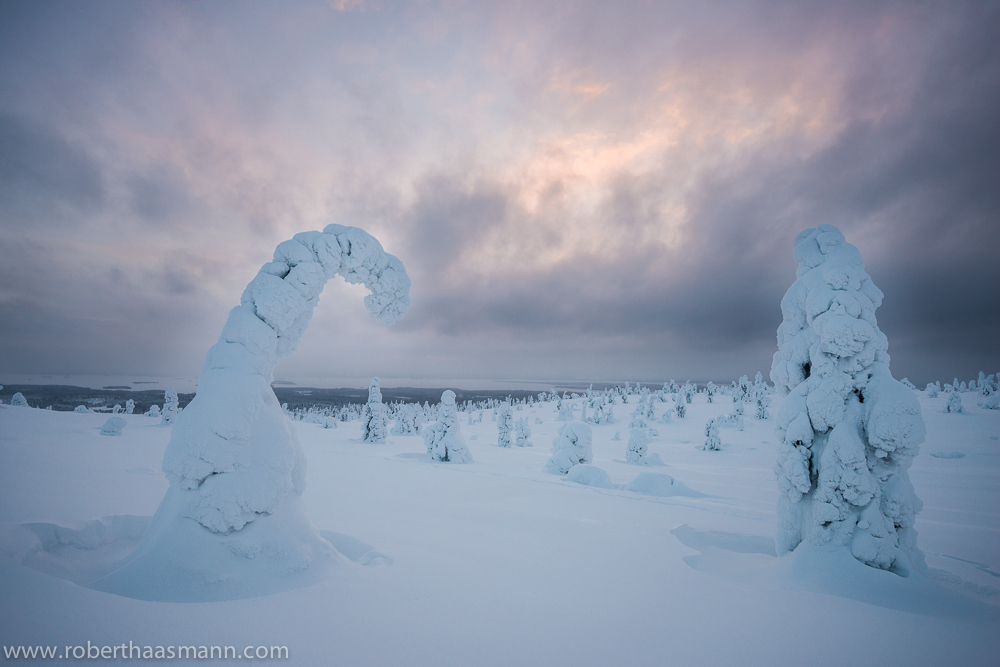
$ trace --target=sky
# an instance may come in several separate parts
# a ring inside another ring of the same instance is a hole
[[[0,5],[0,372],[194,376],[244,287],[283,239],[333,223],[361,226],[404,263],[413,282],[410,313],[392,329],[366,316],[362,288],[331,280],[297,352],[280,363],[276,376],[316,386],[337,377],[608,381],[727,380],[771,368],[782,296],[796,276],[791,242],[799,230],[834,223],[861,252],[867,271],[886,297],[876,317],[889,342],[893,374],[919,383],[1000,372],[1000,4],[996,2],[517,2],[334,0],[330,2],[5,2]]]

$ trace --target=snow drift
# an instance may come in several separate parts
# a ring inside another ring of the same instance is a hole
[[[338,554],[310,522],[302,503],[306,462],[292,422],[286,418],[270,386],[276,361],[292,353],[309,322],[325,282],[339,273],[348,283],[363,284],[372,292],[364,300],[371,315],[390,325],[402,317],[408,307],[410,281],[400,260],[384,252],[378,241],[360,229],[331,224],[321,232],[304,232],[278,245],[272,262],[265,264],[243,292],[240,305],[231,310],[219,341],[210,349],[203,364],[196,397],[177,417],[162,467],[171,485],[135,551],[113,572],[91,584],[91,588],[147,600],[194,601],[234,599],[271,593],[313,583]]]

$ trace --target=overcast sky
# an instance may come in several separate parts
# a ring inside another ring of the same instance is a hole
[[[403,261],[413,282],[410,313],[392,329],[366,317],[360,288],[331,280],[298,351],[280,365],[278,375],[304,383],[342,376],[564,380],[725,380],[770,369],[782,295],[794,279],[792,240],[801,229],[835,223],[860,250],[870,275],[886,296],[877,321],[889,339],[893,374],[922,382],[1000,371],[1000,7],[999,3],[759,2],[405,2],[338,0],[331,2],[5,2],[0,5],[0,371],[11,373],[194,375],[244,287],[282,239],[334,222],[363,227]]]

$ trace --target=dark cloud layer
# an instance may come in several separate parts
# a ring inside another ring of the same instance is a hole
[[[788,3],[763,1],[710,6],[691,3],[556,3],[372,6],[361,12],[335,12],[325,3],[127,5],[6,3],[0,11],[0,280],[1,367],[24,372],[194,372],[230,304],[276,242],[297,231],[335,221],[365,226],[406,263],[414,282],[412,311],[391,335],[365,333],[355,348],[358,359],[403,359],[400,373],[582,379],[733,376],[769,367],[782,294],[795,277],[790,241],[803,228],[832,222],[858,247],[886,300],[877,317],[890,342],[894,373],[922,382],[1000,370],[1000,263],[1000,46],[1000,9],[988,3]],[[301,367],[330,368],[312,356]],[[397,348],[372,352],[373,339]]]

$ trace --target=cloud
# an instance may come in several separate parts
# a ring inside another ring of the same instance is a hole
[[[8,257],[0,313],[27,365],[46,359],[28,332],[47,327],[49,360],[94,359],[94,369],[119,362],[92,352],[108,334],[145,340],[131,356],[136,371],[165,348],[163,359],[200,359],[214,327],[276,243],[298,231],[336,222],[364,226],[404,261],[413,279],[413,307],[397,328],[382,333],[352,309],[315,319],[317,343],[303,343],[301,369],[330,368],[327,340],[337,336],[339,361],[357,370],[392,359],[412,374],[595,377],[621,372],[713,374],[715,380],[768,367],[781,296],[795,277],[790,241],[802,228],[833,222],[857,245],[887,300],[878,314],[898,375],[968,374],[999,364],[995,249],[1000,246],[1000,85],[999,10],[980,3],[915,6],[897,2],[814,4],[757,1],[710,5],[686,3],[472,3],[369,6],[363,3],[258,5],[235,13],[219,5],[134,5],[122,13],[8,4],[0,52],[0,240]]]

